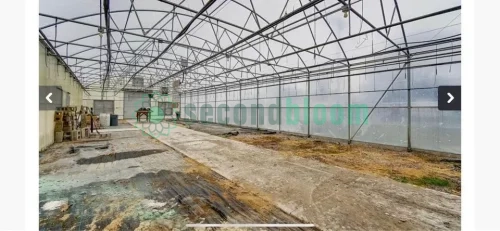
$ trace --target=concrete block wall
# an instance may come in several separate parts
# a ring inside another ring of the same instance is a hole
[[[88,90],[88,91],[90,95],[84,95],[83,101],[83,105],[90,107],[94,107],[94,100],[110,100],[114,101],[114,114],[118,115],[118,119],[123,119],[124,111],[124,93],[123,91],[117,92],[119,93],[115,95],[115,91],[104,91],[103,94],[102,99],[101,97],[102,91],[98,89],[101,86],[97,85],[90,88],[96,90]]]
[[[64,96],[66,92],[70,92],[70,100],[69,105],[76,106],[84,105],[82,99],[83,99],[84,91],[80,84],[71,77],[69,72],[66,71],[63,65],[57,63],[56,57],[47,55],[47,49],[41,41],[39,44],[39,86],[61,86]],[[39,150],[42,150],[54,143],[54,110],[47,110],[43,111],[39,111]],[[67,99],[63,96],[63,105],[65,104]]]

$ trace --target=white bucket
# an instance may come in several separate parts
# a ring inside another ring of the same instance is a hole
[[[100,123],[101,127],[109,127],[110,125],[110,114],[105,114],[103,113],[99,115]]]

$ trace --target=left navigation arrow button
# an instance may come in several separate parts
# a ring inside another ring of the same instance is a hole
[[[52,100],[50,98],[52,94],[53,93],[50,93],[45,97],[48,102],[51,103],[52,103]]]

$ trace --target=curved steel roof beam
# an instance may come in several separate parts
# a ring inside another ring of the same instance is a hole
[[[79,54],[83,52],[79,52],[68,56],[62,56],[65,58],[70,58],[79,59],[82,61],[75,63],[77,64],[81,64],[79,63],[85,62],[88,57],[77,57],[74,55]],[[112,50],[112,51],[125,53],[138,55],[130,52],[121,52],[124,51],[132,51],[130,50]],[[221,67],[213,66],[208,65],[208,67],[212,67],[222,69],[227,69],[223,67],[221,65],[219,62],[219,66],[221,66]],[[96,58],[102,56],[102,54],[98,55],[96,55],[89,58],[91,59]],[[95,49],[99,49],[98,47],[93,48],[93,47],[90,49],[84,50],[87,51]],[[162,58],[168,61],[172,61],[176,62],[176,60]],[[148,57],[152,57],[154,56],[144,55],[140,55],[143,56]],[[206,57],[209,57],[205,54],[201,53],[200,54]],[[88,66],[92,66],[97,64],[92,64]],[[238,71],[241,72],[246,73],[248,72],[242,71]],[[254,74],[256,73],[249,72],[248,73]],[[168,53],[174,55],[176,55],[173,53]],[[104,49],[105,51],[105,48],[100,48],[100,49]],[[143,42],[141,41],[136,41],[139,42]],[[61,42],[63,41],[59,41],[57,42]],[[246,65],[244,64],[242,63],[242,65]],[[132,42],[134,41],[129,41]],[[84,46],[86,45],[81,45]]]
[[[376,28],[371,22],[366,19],[355,10],[351,7],[348,7],[350,11],[356,15],[358,17],[364,22],[369,25],[372,29],[376,29]],[[395,42],[386,35],[380,31],[378,30],[375,31],[378,33],[388,41],[393,44],[396,48],[400,48]],[[348,4],[343,0],[338,0],[342,5],[347,6]],[[409,55],[406,51],[402,51],[405,53],[408,55]]]
[[[81,70],[86,69],[91,69],[93,70],[83,73],[84,74],[97,74],[99,73],[94,73],[90,71],[97,70],[105,70],[105,69],[93,67],[86,66],[82,66],[68,65],[70,67],[81,67]],[[195,72],[190,72],[190,74],[198,75],[203,76],[208,76],[212,77],[215,75],[211,74]],[[127,65],[126,63],[122,63],[118,61],[113,61],[110,63],[120,65]],[[86,61],[95,62],[99,62],[99,60],[93,59],[86,59]],[[149,67],[147,68],[155,69],[159,69],[163,70],[166,68],[153,67]],[[128,64],[132,66],[143,67],[143,65],[133,64]],[[152,75],[154,76],[156,74],[148,74],[146,73],[142,75]],[[133,71],[126,71],[126,73],[133,73]],[[233,79],[238,80],[237,78],[227,77]],[[177,71],[178,70],[172,69],[173,71]],[[61,56],[64,57],[66,56]]]
[[[123,90],[134,77],[144,69],[148,67],[148,66],[152,64],[165,53],[169,50],[176,40],[179,40],[187,31],[199,16],[200,16],[214,4],[216,0],[210,0],[205,4],[204,4],[202,8],[197,12],[195,16],[191,17],[191,19],[188,24],[184,27],[182,28],[181,32],[177,34],[175,38],[172,39],[171,43],[169,43],[165,49],[155,58],[149,62],[146,66],[142,67],[132,75],[122,88],[119,90]],[[117,94],[116,92],[115,95]]]
[[[409,19],[399,22],[373,29],[365,31],[360,33],[347,36],[334,40],[326,42],[313,46],[304,49],[299,51],[298,52],[303,52],[306,50],[314,49],[317,47],[325,46],[327,45],[362,35],[371,33],[397,26],[419,20],[436,16],[443,14],[449,13],[461,9],[461,6],[455,6],[457,7],[452,7],[444,10],[438,11],[428,14]],[[275,58],[279,58],[286,57],[292,55],[296,52],[292,52]],[[271,61],[271,59],[260,61],[260,62],[249,65],[250,66]],[[406,48],[403,49],[397,46],[400,51],[406,51]],[[343,61],[345,60],[338,60],[331,63],[334,63]],[[240,67],[234,70],[244,68]],[[327,64],[329,62],[322,64],[321,65]]]
[[[209,61],[234,48],[248,40],[262,33],[262,32],[267,30],[291,17],[317,4],[324,0],[312,0],[302,7],[301,7],[287,15],[277,20],[270,24],[269,24],[258,31],[246,37],[221,51],[220,51],[213,55],[205,59],[186,68],[181,71],[183,71],[191,69],[205,62],[209,62]],[[175,74],[162,79],[147,87],[152,87],[157,84],[164,81],[179,73],[175,73]]]
[[[325,23],[328,27],[336,40],[338,39],[338,38],[335,33],[333,29],[329,23],[327,21],[325,17],[322,16],[324,15],[320,12],[319,11],[316,6],[314,6],[319,13],[320,15],[323,19]],[[338,44],[346,60],[347,60],[347,56],[339,40]],[[348,66],[349,65],[349,61],[347,61]]]
[[[305,18],[301,18],[282,27],[274,30],[274,31],[264,35],[264,37],[268,37],[274,33],[274,32],[279,31],[282,29],[284,30],[284,29],[293,25],[303,20]],[[287,29],[287,30],[282,32],[282,34],[288,33],[288,32],[305,25],[308,23],[306,22],[303,23],[298,25],[292,28]],[[329,12],[322,17],[324,17],[328,16],[341,10],[340,8],[335,10],[331,12]],[[257,44],[259,39],[263,39],[261,37],[253,39],[249,42],[251,43],[256,42]],[[321,10],[322,11],[319,12],[324,11],[337,5],[341,3],[338,3]],[[351,5],[361,2],[361,0],[358,0],[358,1],[351,3]],[[312,22],[320,19],[321,17],[319,18],[310,20],[310,22]],[[307,17],[311,17],[315,14],[312,14],[307,16]],[[341,62],[340,63],[346,66],[348,65]],[[308,53],[313,54],[313,52],[308,51]],[[301,47],[300,50],[304,50]],[[323,57],[325,56],[321,56],[319,57]],[[329,60],[331,59],[326,59]],[[335,60],[330,60],[333,61]]]
[[[154,56],[142,54],[138,54],[131,52],[134,50],[125,50],[123,49],[119,50],[111,49],[111,51],[116,52],[121,52],[125,54],[136,55],[145,56],[143,57],[153,58]],[[85,47],[88,48],[93,48],[89,50],[97,49],[106,50],[106,48],[100,47],[96,47],[82,44],[76,43],[68,43],[69,45]],[[161,57],[160,59],[172,62],[178,62],[178,60]],[[80,52],[77,53],[64,56],[67,57],[73,57],[77,58],[73,55],[79,54]],[[138,42],[143,42],[141,41],[129,41],[129,43]],[[58,44],[59,43],[65,43],[65,42],[57,40]],[[209,67],[213,67],[217,68],[219,67],[208,65],[206,66]],[[49,39],[49,41],[53,42],[56,41],[56,40]],[[248,72],[242,71],[243,73],[247,73]],[[99,57],[100,56],[96,56],[92,58]]]
[[[268,24],[270,23],[263,17],[259,14],[250,9],[246,6],[242,4],[237,1],[233,1],[237,4],[241,6],[249,11],[254,13],[256,16],[256,20],[257,22],[259,17],[260,18],[265,22]],[[291,43],[286,38],[285,36],[276,29],[277,25],[272,28],[274,29],[273,33],[275,32],[284,39],[287,43],[293,50],[295,53],[296,49],[302,49],[299,47],[290,46]],[[305,67],[306,67],[306,70],[308,70],[306,65],[302,57],[297,52],[297,56]],[[319,56],[321,57],[331,61],[333,61],[333,59],[323,56]],[[309,51],[306,53],[309,53],[315,55],[314,52]],[[262,35],[262,37],[266,37],[267,38],[269,36]],[[304,19],[308,20],[307,19],[306,16]],[[252,6],[253,8],[253,3]],[[305,11],[304,14],[305,16]]]
[[[60,20],[64,20],[67,22],[71,22],[85,25],[89,26],[98,27],[97,25],[90,24],[77,21],[70,19],[66,19],[55,16],[40,13],[41,16],[56,18]],[[110,29],[116,32],[124,33],[140,37],[145,37],[145,38],[158,40],[157,38],[153,38],[151,37],[138,34],[115,29]],[[187,48],[196,49],[200,49],[207,52],[215,53],[215,51],[211,50],[204,50],[198,47],[196,47],[180,43],[174,43],[174,45],[176,45]],[[232,55],[236,58],[253,62],[257,62],[258,60]],[[91,37],[99,34],[97,33],[95,34],[81,37],[70,41],[71,42],[79,41],[79,40]],[[201,38],[190,34],[185,34],[197,38],[198,38],[211,44],[215,46],[215,44],[210,41]],[[239,38],[241,38],[240,36],[233,32],[223,27],[220,27],[226,29],[228,32],[232,33]],[[276,65],[276,66],[288,69],[292,69],[292,68],[284,66],[278,65]],[[56,48],[65,45],[63,44],[56,47]],[[143,28],[146,29],[155,29],[153,28]],[[253,45],[249,44],[248,44],[250,48]],[[202,19],[197,19],[200,20]]]
[[[72,22],[87,25],[87,23],[83,23],[70,19],[66,19],[48,15],[44,14],[41,13],[40,15],[48,17],[53,17],[58,18],[64,22],[61,23],[68,22]],[[257,60],[249,59],[250,58],[238,57],[233,55],[234,57],[253,62],[257,62]],[[77,41],[81,39],[87,38],[93,36],[91,35],[87,36],[85,36],[78,39],[72,40],[71,42]],[[143,37],[148,37],[138,34],[132,33],[128,33],[136,36]],[[232,31],[225,29],[227,28],[221,27],[223,28],[230,32],[239,37],[237,34]],[[279,67],[290,69],[292,69],[293,68],[277,65]],[[125,33],[124,31],[120,31],[115,29],[112,29],[112,30]],[[216,45],[207,40],[204,40],[214,45]],[[96,25],[88,24],[88,26],[94,26]],[[199,38],[199,37],[189,34],[191,36]],[[120,12],[129,12],[124,10]],[[79,18],[83,18],[86,16],[81,16],[83,17],[77,17]],[[209,52],[213,52],[215,51],[211,51],[205,50]],[[99,14],[94,14],[91,16],[97,15]],[[193,47],[189,47],[195,49],[197,49]],[[49,26],[45,26],[44,28],[48,27]],[[212,24],[214,23],[210,22],[208,22]],[[222,27],[220,26],[216,24],[217,26]],[[146,29],[150,29],[150,28],[146,28]],[[185,44],[182,45],[186,46]],[[155,29],[153,28],[151,28],[151,29]],[[180,13],[175,13],[178,14]]]
[[[253,31],[247,28],[236,25],[221,19],[208,15],[202,15],[208,18],[210,18],[235,27],[241,30],[243,30],[250,33],[255,33],[255,31]],[[273,37],[269,38],[270,39],[274,41],[288,46],[292,48],[293,49],[302,49],[299,47],[295,46],[288,41],[285,37],[278,32],[278,35],[282,36],[286,43],[282,41],[278,40]],[[187,7],[165,0],[158,0],[160,1],[170,5],[175,6],[187,11],[191,12],[195,12],[195,11]],[[249,11],[251,13],[253,13],[253,11],[247,7],[238,2],[233,0],[232,2],[233,2],[243,7]],[[261,19],[268,24],[270,23],[267,20],[257,13],[255,13],[256,16]],[[328,57],[322,56],[322,58],[329,59]],[[314,53],[310,52],[308,52],[312,54]]]
[[[218,50],[222,50],[224,49],[220,46],[219,41],[222,37],[224,34],[225,31],[227,34],[226,30],[223,31],[220,38],[218,38],[217,39],[217,34],[213,26],[213,24],[211,24],[211,27],[214,34],[217,40],[217,44],[216,46],[220,49]],[[259,50],[258,50],[253,46],[251,46],[258,54],[259,59],[261,57],[265,58]],[[236,60],[242,64],[244,66],[246,65],[241,61],[239,61],[236,57]],[[229,35],[228,37],[232,44],[234,44],[231,39]],[[273,67],[272,67],[275,72],[276,73],[277,73],[276,69]],[[248,71],[251,73],[250,69],[247,68],[247,72]],[[252,73],[252,74],[255,78],[255,74]],[[236,52],[237,54],[240,52]],[[230,73],[232,73],[231,71]],[[209,20],[210,22],[210,19]],[[227,72],[226,73],[227,75]]]
[[[60,24],[68,22],[72,22],[72,21],[89,17],[98,16],[100,13],[92,13],[94,14],[89,14],[69,19],[65,19],[61,18],[55,23],[50,24],[42,27],[39,29],[44,29]],[[211,19],[225,24],[236,28],[250,33],[254,33],[255,32],[249,29],[226,21],[210,15],[202,14],[205,18],[209,18]],[[157,10],[151,9],[152,10],[146,9],[137,9],[134,11],[141,12],[150,12],[167,13],[171,13],[173,12],[180,15],[187,17],[192,17],[192,15],[181,13],[174,11]],[[196,11],[181,5],[167,1],[160,0],[160,1],[171,5],[190,12],[196,12]],[[296,49],[300,49],[302,48],[292,45],[294,44],[289,43],[287,39],[285,38],[286,43],[272,37],[270,39],[281,44],[289,46]],[[118,10],[114,11],[110,11],[111,14],[118,13],[128,13],[130,10]],[[228,30],[232,34],[236,35],[236,33],[220,25],[216,24],[217,26]],[[197,19],[207,22],[212,24],[212,22],[208,22],[208,19]],[[266,22],[268,21],[263,18],[258,13],[257,16],[261,18]],[[319,56],[326,59],[330,59],[325,56]],[[308,52],[312,54],[314,53]],[[42,13],[39,14],[42,15]],[[144,28],[147,29],[149,28]]]
[[[173,44],[181,47],[193,49],[200,50],[205,52],[216,53],[216,51],[200,48],[201,47],[192,46],[180,43],[175,43]],[[94,34],[93,34],[81,37],[80,38],[69,41],[68,42],[68,43],[72,43],[77,41],[98,35],[100,33],[96,33]],[[253,59],[244,57],[239,57],[238,55],[238,58],[249,61],[254,62],[258,61]],[[133,42],[144,42],[143,40],[139,41],[140,40],[136,41]],[[210,42],[210,41],[202,39],[204,41]],[[59,47],[65,45],[65,44],[61,45],[57,46]],[[144,29],[148,29],[150,28],[146,28]],[[193,37],[195,36],[189,35]],[[111,44],[115,44],[117,43],[113,43]],[[134,34],[136,33],[131,33]],[[59,40],[58,42],[60,42]],[[65,43],[67,42],[63,42]],[[214,43],[213,45],[215,45]],[[89,50],[91,50],[90,48]]]
[[[80,40],[81,39],[92,37],[98,35],[98,33],[86,36],[84,36],[79,39],[75,39],[68,42],[60,41],[56,41],[62,43],[63,45],[68,44],[72,44],[76,41]],[[215,53],[215,51],[208,49],[201,48],[189,45],[183,44],[182,46],[202,51],[211,53]],[[235,55],[231,55],[237,59],[246,60],[252,62],[257,62],[257,60],[255,60],[248,58]],[[96,47],[97,48],[91,48],[77,52],[71,55],[72,56],[96,49],[100,49]],[[189,35],[189,36],[197,38],[208,43],[210,43],[215,46],[216,45],[207,40],[193,35]],[[278,67],[289,69],[291,69],[292,68],[280,65],[275,65]],[[129,41],[129,43],[136,42],[145,42],[142,40],[139,40],[135,41]],[[110,44],[114,45],[119,44],[115,42]],[[143,28],[146,29],[152,29],[154,30],[156,28]],[[141,28],[132,28],[138,30]],[[129,30],[133,30],[131,29],[126,29]],[[171,31],[169,30],[164,30],[167,31]],[[100,57],[98,56],[93,56],[96,57]],[[246,65],[244,64],[242,63],[242,65]]]
[[[280,34],[286,42],[287,43],[283,43],[283,42],[273,38],[272,40],[288,46],[295,50],[294,47],[297,48],[301,49],[300,48],[292,45],[288,40],[278,32],[279,36]],[[249,11],[252,15],[252,13],[258,17],[262,18],[264,21],[265,22],[269,24],[270,23],[258,14],[253,12],[252,10],[247,7],[236,1],[232,1],[235,3],[243,7]],[[169,1],[164,0],[160,0],[160,1],[171,5],[175,5],[179,7],[181,7],[180,6],[176,4]],[[250,30],[244,27],[240,28],[237,28],[253,34],[255,31]],[[182,6],[184,10],[193,12],[193,10],[186,7]],[[304,65],[306,66],[302,58],[300,56],[299,58]],[[255,19],[258,24],[258,20],[256,17]],[[210,16],[206,16],[207,18]],[[224,22],[226,21],[222,21],[220,22]],[[260,25],[259,28],[260,30]]]

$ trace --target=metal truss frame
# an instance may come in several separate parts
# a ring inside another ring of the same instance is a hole
[[[348,120],[351,124],[351,76],[393,71],[398,72],[368,115],[372,113],[397,78],[404,72],[407,82],[408,100],[407,104],[408,150],[411,150],[411,69],[460,63],[460,60],[437,63],[437,59],[461,57],[460,34],[444,38],[416,43],[409,42],[405,28],[406,24],[461,10],[461,5],[403,20],[398,1],[394,0],[391,18],[387,20],[383,0],[379,0],[384,25],[377,27],[354,8],[367,0],[338,0],[330,4],[321,4],[324,0],[299,1],[300,6],[287,13],[290,0],[286,0],[277,20],[270,21],[257,11],[252,0],[247,5],[237,0],[216,0],[202,1],[201,9],[196,10],[187,6],[187,0],[177,3],[167,0],[158,0],[170,9],[137,9],[133,0],[128,10],[113,10],[109,0],[101,0],[100,12],[68,18],[42,13],[40,17],[53,19],[54,23],[39,27],[40,39],[48,46],[59,61],[85,89],[95,89],[98,85],[104,95],[104,90],[113,90],[116,94],[129,87],[131,80],[140,76],[146,84],[142,89],[153,90],[177,80],[182,81],[180,89],[184,97],[203,94],[239,91],[271,86],[278,86],[280,100],[282,95],[281,88],[283,84],[306,82],[308,98],[310,94],[310,82],[325,79],[348,77]],[[386,49],[349,58],[341,42],[369,34],[378,34],[390,45]],[[97,32],[69,40],[58,39],[58,27],[64,24],[75,24],[96,29]],[[349,36],[339,36],[326,18],[331,15],[344,13],[349,12]],[[241,17],[246,19],[243,26],[217,16],[217,12],[229,4],[245,10]],[[315,45],[304,47],[292,43],[287,33],[306,26]],[[324,22],[328,27],[328,39],[319,42],[315,34],[315,22]],[[324,48],[332,44],[339,45],[343,58],[334,59],[325,54]],[[161,18],[151,26],[144,26],[140,18],[149,13],[162,14]],[[351,17],[359,19],[362,24],[368,25],[368,29],[351,34]],[[403,36],[404,43],[398,43],[389,37],[391,30],[400,30]],[[113,17],[118,14],[127,14],[124,26],[120,27]],[[366,121],[356,130],[348,129],[348,142],[352,141]],[[196,34],[196,30],[201,27],[208,28],[213,34],[209,36]],[[84,42],[100,35],[100,45],[89,45]],[[130,17],[136,17],[140,27],[127,27]],[[91,17],[100,17],[99,25],[86,22]],[[271,43],[283,46],[280,52],[271,49]],[[315,64],[308,64],[304,57],[313,55]],[[55,33],[52,38],[48,38],[45,31],[53,28]],[[297,60],[297,65],[284,62],[289,57]],[[254,23],[258,29],[250,30],[249,23]],[[187,60],[188,66],[182,66],[181,60]],[[80,51],[68,53],[70,47]],[[432,65],[423,61],[436,60]],[[186,18],[190,19],[188,23],[181,22]],[[89,55],[92,51],[99,55]],[[310,135],[310,127],[306,135]]]

